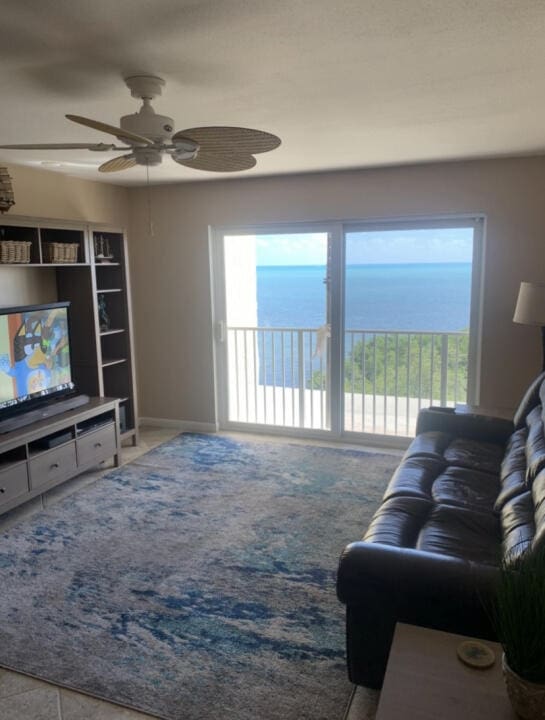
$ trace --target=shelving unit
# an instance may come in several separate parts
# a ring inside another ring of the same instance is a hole
[[[112,366],[113,365],[119,364],[127,362],[127,358],[118,358],[110,359],[104,358],[102,361],[102,366],[103,368]]]
[[[30,263],[0,263],[0,284],[2,280],[3,268],[38,268],[54,274],[58,301],[70,300],[72,362],[75,381],[79,391],[94,397],[118,398],[120,402],[121,440],[138,442],[136,387],[134,369],[132,321],[126,238],[122,230],[94,225],[9,216],[0,221],[0,239],[30,242]],[[76,253],[76,262],[49,262],[49,243],[68,243]],[[99,247],[108,247],[112,256],[108,262],[101,262],[97,256]],[[109,324],[105,325],[98,306],[104,302]]]
[[[86,240],[86,233],[84,228],[47,226],[39,224],[31,225],[25,223],[20,225],[11,224],[11,219],[3,218],[0,226],[0,241],[5,240],[24,242],[30,242],[30,263],[8,263],[9,267],[41,267],[45,264],[49,267],[63,267],[67,265],[84,267],[89,265],[89,252]],[[52,242],[76,248],[76,261],[68,263],[49,259],[49,247]]]
[[[136,443],[136,411],[134,365],[132,361],[132,316],[131,312],[126,240],[123,233],[91,228],[92,263],[98,307],[103,307],[103,313],[99,310],[99,348],[103,393],[108,396],[112,395],[120,398],[120,413],[123,438],[132,437]],[[109,257],[105,260],[99,257],[103,254]],[[100,316],[105,313],[106,318]]]

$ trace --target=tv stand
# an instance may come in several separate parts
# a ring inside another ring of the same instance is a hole
[[[5,420],[0,422],[0,435],[12,431],[34,423],[38,421],[47,419],[67,411],[72,410],[87,404],[90,400],[89,396],[83,394],[79,395],[74,395],[45,404],[40,407],[30,411],[21,413]]]
[[[79,408],[66,410],[50,419],[43,419],[26,426],[22,429],[15,429],[0,436],[0,515],[68,480],[112,457],[116,467],[121,463],[121,439],[119,425],[119,403],[118,399],[98,398],[87,398],[88,402]]]

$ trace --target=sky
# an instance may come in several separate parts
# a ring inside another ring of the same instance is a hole
[[[468,263],[472,262],[473,228],[448,228],[444,229],[398,230],[347,233],[346,264],[441,263],[461,262]],[[326,265],[327,237],[326,233],[301,233],[294,234],[260,235],[256,238],[257,266],[322,265]]]

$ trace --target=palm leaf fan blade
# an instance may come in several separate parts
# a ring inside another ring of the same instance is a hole
[[[90,128],[113,135],[122,140],[141,145],[153,145],[154,142],[145,137],[122,129],[122,128],[91,119],[76,115],[68,114],[64,117],[72,121]]]
[[[188,138],[198,143],[202,151],[226,154],[243,153],[252,155],[273,150],[282,143],[277,136],[267,132],[248,128],[224,126],[211,126],[209,127],[192,128],[175,133],[172,139],[175,143],[177,138]]]
[[[199,151],[195,158],[178,160],[173,154],[173,159],[180,164],[195,169],[216,172],[236,172],[250,169],[256,165],[256,160],[252,155],[242,154],[221,154],[209,152]]]
[[[107,151],[115,148],[115,145],[111,144],[97,143],[33,143],[29,144],[20,144],[0,145],[0,149],[44,150],[57,150],[80,149],[87,149],[95,151]]]
[[[136,160],[132,154],[127,155],[119,156],[108,161],[104,163],[98,168],[100,172],[106,173],[109,172],[115,172],[125,170],[135,166],[136,164]]]

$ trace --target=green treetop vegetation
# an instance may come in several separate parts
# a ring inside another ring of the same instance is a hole
[[[349,346],[345,359],[345,392],[352,393],[399,395],[408,397],[421,397],[436,401],[441,399],[442,364],[444,353],[443,343],[449,341],[446,350],[446,362],[447,384],[446,401],[465,401],[467,388],[469,334],[456,337],[430,334],[410,334],[393,335],[387,334],[370,335],[369,339],[357,341],[351,350]],[[319,389],[325,386],[325,374],[316,370],[308,384],[310,388]]]

